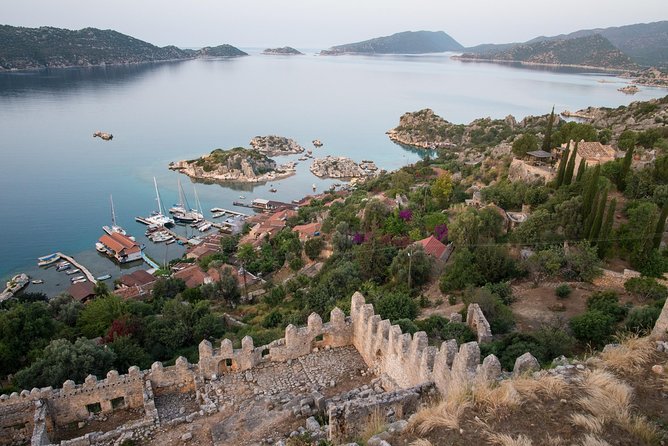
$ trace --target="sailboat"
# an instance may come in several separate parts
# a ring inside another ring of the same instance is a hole
[[[174,216],[174,220],[181,223],[192,223],[197,222],[203,219],[203,215],[195,209],[185,210],[189,207],[183,191],[181,183],[179,178],[178,183],[178,187],[180,203],[177,204],[169,210]]]
[[[145,218],[144,220],[148,222],[148,224],[154,224],[160,226],[164,226],[173,225],[175,220],[163,214],[162,202],[160,197],[156,179],[153,176],[155,190],[156,194],[156,199],[158,206],[158,211],[152,212],[151,216]]]
[[[124,235],[126,235],[126,231],[123,228],[116,224],[116,219],[114,207],[113,198],[110,194],[111,209],[112,225],[110,226],[106,225],[102,227],[103,231],[108,234],[117,233]]]

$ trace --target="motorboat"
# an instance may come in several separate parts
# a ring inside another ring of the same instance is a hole
[[[79,281],[82,279],[86,279],[86,277],[82,275],[78,276],[76,276],[70,279],[72,283],[76,283],[74,282]]]
[[[84,276],[83,278],[75,280],[72,281],[72,284],[76,284],[86,282],[87,280]]]
[[[44,280],[42,279],[36,279],[31,281],[32,284],[43,284],[44,282]]]
[[[112,276],[110,274],[107,274],[103,275],[96,277],[96,280],[100,281],[105,280],[107,280],[111,278]]]
[[[63,271],[69,269],[71,266],[70,262],[65,261],[57,264],[56,269],[56,271]]]
[[[60,259],[60,254],[58,253],[54,253],[46,256],[38,257],[38,266],[46,266],[54,263]]]
[[[76,268],[78,269],[73,269],[65,272],[66,275],[73,275],[80,272],[80,269]]]

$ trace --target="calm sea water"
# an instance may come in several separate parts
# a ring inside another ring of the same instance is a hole
[[[315,156],[329,154],[374,160],[381,168],[394,169],[417,160],[420,155],[392,143],[385,134],[404,112],[430,107],[451,122],[466,123],[477,117],[523,116],[550,112],[550,108],[575,110],[589,105],[614,106],[665,95],[665,90],[645,88],[632,98],[617,91],[622,80],[601,74],[532,70],[499,65],[460,63],[446,55],[365,57],[263,56],[254,51],[251,57],[228,60],[213,59],[149,65],[82,69],[66,69],[0,74],[0,279],[22,271],[47,282],[41,286],[31,285],[30,290],[54,293],[70,285],[64,275],[36,269],[36,257],[59,250],[79,258],[96,274],[110,273],[116,277],[122,272],[117,266],[94,251],[94,243],[101,234],[101,226],[110,222],[109,194],[113,194],[119,224],[142,240],[145,227],[133,221],[136,215],[147,215],[157,206],[151,178],[156,177],[166,206],[177,201],[177,179],[180,175],[188,198],[194,202],[191,180],[167,169],[168,162],[200,156],[216,148],[244,147],[256,135],[277,134],[293,138],[309,149],[313,139],[321,139],[325,146],[314,150]],[[268,185],[225,186],[197,184],[197,188],[204,210],[216,206],[229,208],[237,198],[270,198],[287,201],[309,194],[314,182],[320,192],[336,181],[319,180],[308,172],[308,161],[298,164],[298,175],[272,183],[279,191],[271,195]],[[182,254],[183,247],[147,244],[148,254],[160,261]],[[96,129],[114,133],[113,141],[105,142],[91,135]],[[280,163],[297,157],[278,158]],[[604,78],[614,83],[597,82]]]

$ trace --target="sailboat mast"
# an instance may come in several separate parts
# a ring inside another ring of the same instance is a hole
[[[116,226],[116,220],[114,206],[113,200],[113,196],[110,194],[111,211],[112,221],[112,226]]]
[[[158,203],[159,210],[159,214],[162,215],[163,213],[160,196],[159,193],[157,185],[157,182],[155,177],[153,177],[156,194],[156,198]]]
[[[197,209],[198,212],[203,213],[203,212],[199,198],[194,184],[193,183],[193,188],[196,201]]]

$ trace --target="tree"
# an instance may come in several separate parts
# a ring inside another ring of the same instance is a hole
[[[503,246],[484,245],[477,248],[474,253],[476,265],[483,277],[485,282],[490,283],[497,283],[513,277],[517,273],[516,262],[509,256],[507,248]]]
[[[439,207],[444,207],[447,203],[452,195],[453,187],[453,183],[452,178],[449,172],[446,172],[435,180],[431,187],[431,194],[433,198],[437,201]]]
[[[558,129],[554,134],[552,142],[555,145],[566,143],[573,141],[596,141],[598,136],[596,129],[590,124],[579,123],[571,121],[572,122],[566,122],[560,125]]]
[[[608,192],[607,188],[603,188],[602,195],[598,202],[596,212],[589,234],[589,239],[594,241],[594,244],[598,239],[602,225],[604,213],[606,208]]]
[[[386,218],[389,213],[388,209],[384,203],[376,199],[371,199],[366,205],[364,209],[363,230],[372,232],[377,230],[383,226]]]
[[[307,256],[312,260],[314,260],[318,258],[324,246],[324,240],[320,237],[315,237],[308,240],[304,243],[304,250]]]
[[[521,242],[529,244],[542,243],[551,239],[554,239],[554,220],[553,215],[549,213],[546,209],[539,209],[529,216],[526,221],[517,227],[514,231],[514,237]]]
[[[128,336],[125,336],[117,338],[106,346],[115,354],[115,359],[112,366],[120,373],[125,373],[131,366],[137,366],[141,369],[146,369],[150,367],[151,363],[151,358],[135,340]]]
[[[563,185],[566,169],[567,164],[569,159],[570,149],[566,148],[563,152],[559,165],[555,182],[556,187],[559,188]]]
[[[391,321],[395,321],[401,319],[414,319],[417,315],[418,311],[418,307],[415,301],[407,294],[398,291],[394,291],[384,295],[375,301],[375,308],[378,313],[384,319],[388,319]]]
[[[616,209],[616,198],[613,198],[610,203],[605,217],[605,221],[602,226],[600,234],[598,239],[596,242],[599,258],[603,259],[606,255],[609,248],[611,244],[610,241],[611,234],[614,221],[614,216]]]
[[[357,261],[360,275],[365,280],[371,280],[379,284],[384,283],[389,274],[388,269],[396,252],[393,247],[385,245],[376,237],[371,237],[369,240],[364,242],[357,248],[355,257]]]
[[[597,310],[594,310],[585,312],[581,315],[573,317],[570,321],[570,326],[575,338],[583,342],[590,343],[596,346],[600,346],[606,343],[614,332],[615,328],[613,317],[607,314]]]
[[[452,258],[452,263],[449,264],[444,273],[440,278],[439,287],[444,294],[455,290],[460,290],[471,285],[480,285],[484,283],[483,278],[475,262],[475,257],[473,253],[466,248],[457,248]]]
[[[586,282],[590,282],[595,278],[601,275],[600,260],[597,253],[597,249],[590,244],[589,241],[583,241],[570,247],[568,252],[565,256],[565,260],[567,275],[574,280],[580,280]]]
[[[654,235],[653,244],[653,249],[658,249],[661,243],[665,229],[666,219],[668,216],[668,203],[663,205],[660,216],[659,216],[656,227]]]
[[[574,172],[575,164],[576,159],[578,150],[578,142],[576,142],[573,151],[570,155],[564,176],[563,184],[570,185],[572,181]]]
[[[582,179],[586,170],[586,162],[584,158],[582,158],[579,164],[577,172],[575,181],[579,183]]]
[[[94,341],[79,337],[74,343],[64,339],[53,340],[45,349],[41,356],[29,367],[18,372],[14,379],[15,384],[21,388],[46,387],[46,386],[61,387],[66,380],[71,379],[79,383],[83,382],[87,375],[91,374],[102,377],[112,368],[115,360],[115,353],[110,349],[97,345]]]
[[[600,165],[597,164],[589,176],[588,180],[583,189],[583,202],[582,211],[583,217],[587,217],[592,210],[593,206],[594,199],[598,190],[599,181],[600,173]]]
[[[89,302],[81,312],[77,322],[77,324],[82,334],[88,338],[92,338],[105,335],[114,320],[119,319],[126,313],[125,305],[120,297],[112,295],[104,298],[95,299]]]
[[[414,287],[418,287],[428,282],[430,276],[432,264],[431,258],[426,254],[422,246],[418,245],[411,245],[401,251],[396,255],[391,264],[389,269],[395,284],[403,286],[405,283],[409,291]]]
[[[545,250],[539,251],[528,257],[525,261],[525,265],[532,277],[535,285],[537,285],[546,279],[546,278],[554,276],[560,270],[563,259],[563,254],[553,249],[547,249]]]
[[[172,299],[179,293],[186,289],[185,283],[182,279],[176,278],[166,278],[168,279],[161,278],[156,281],[154,285],[152,294],[154,299]]]
[[[626,130],[621,133],[619,138],[618,145],[621,149],[623,149],[627,151],[635,147],[637,140],[637,133],[631,130]]]
[[[478,211],[472,208],[467,208],[458,214],[450,225],[449,232],[449,239],[454,243],[456,247],[467,247],[477,244],[478,240],[481,222],[478,215]]]
[[[538,147],[538,140],[534,134],[529,133],[525,133],[515,140],[512,145],[512,150],[515,155],[519,157],[524,157],[527,153],[531,151],[535,151]]]
[[[626,150],[626,152],[622,164],[619,178],[619,182],[617,185],[620,191],[624,191],[626,188],[626,179],[630,171],[631,166],[633,158],[634,150],[633,146]]]
[[[513,314],[509,307],[496,295],[486,288],[480,288],[467,291],[463,296],[463,301],[467,306],[472,303],[477,303],[488,321],[492,332],[496,334],[507,333],[513,327],[515,323]]]
[[[234,304],[238,302],[241,296],[241,294],[237,280],[234,276],[231,267],[224,267],[220,273],[220,279],[217,284],[221,297],[230,304]],[[241,274],[242,276],[241,280],[243,282],[246,272],[242,270]]]
[[[549,152],[552,148],[551,140],[552,138],[552,132],[555,115],[554,112],[554,105],[548,119],[542,146],[542,150]]]

